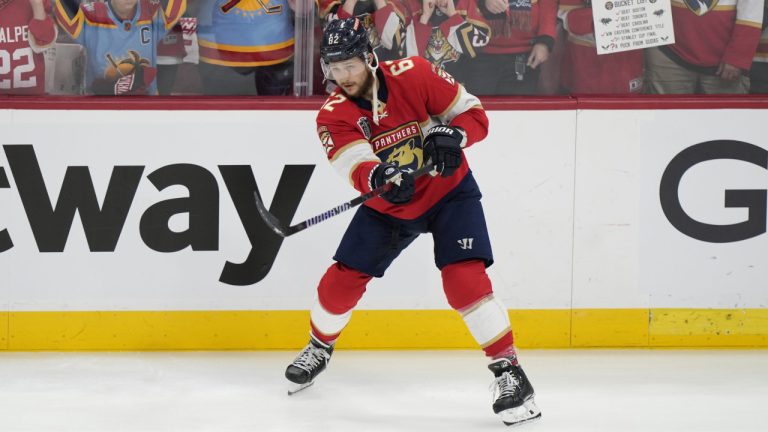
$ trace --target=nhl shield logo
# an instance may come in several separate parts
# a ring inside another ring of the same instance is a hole
[[[718,3],[718,0],[684,0],[687,8],[700,17],[715,8]]]

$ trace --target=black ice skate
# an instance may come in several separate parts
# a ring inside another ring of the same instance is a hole
[[[492,384],[493,390],[493,411],[500,416],[505,425],[511,426],[537,419],[541,417],[541,413],[534,401],[534,390],[521,367],[513,363],[513,359],[507,358],[501,358],[490,363],[488,367],[494,374],[496,378]]]
[[[332,345],[327,345],[311,337],[308,344],[287,368],[285,374],[286,378],[296,385],[288,390],[289,395],[294,394],[312,385],[316,376],[320,374],[326,367],[330,360],[333,349]]]

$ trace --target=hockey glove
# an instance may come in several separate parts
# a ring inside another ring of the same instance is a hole
[[[404,204],[408,202],[412,199],[415,189],[415,181],[413,176],[408,172],[399,169],[397,165],[383,163],[376,166],[372,172],[370,186],[372,190],[385,184],[392,186],[379,196],[393,204]]]
[[[466,142],[466,135],[461,129],[446,125],[434,126],[429,130],[424,140],[424,160],[431,160],[435,167],[436,172],[445,177],[451,176],[461,164],[462,160],[462,148]]]

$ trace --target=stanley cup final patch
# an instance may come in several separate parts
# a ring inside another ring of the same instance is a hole
[[[371,138],[371,127],[369,122],[367,118],[365,117],[360,117],[357,122],[357,124],[364,136],[365,136],[366,140],[370,140]]]
[[[335,146],[333,141],[331,137],[331,133],[326,126],[320,126],[317,131],[320,141],[324,148],[327,155],[329,155]]]

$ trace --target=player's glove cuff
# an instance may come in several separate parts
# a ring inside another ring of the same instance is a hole
[[[424,160],[431,160],[435,168],[435,172],[441,174],[444,178],[452,175],[461,164],[463,155],[462,148],[466,145],[467,141],[466,133],[462,129],[446,125],[441,125],[433,127],[429,130],[424,140]]]

